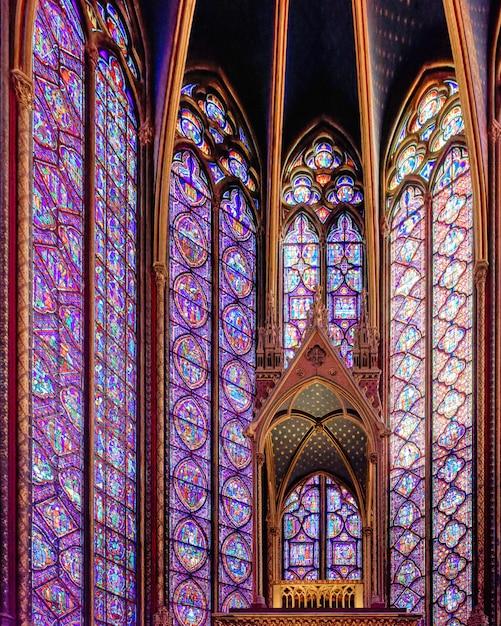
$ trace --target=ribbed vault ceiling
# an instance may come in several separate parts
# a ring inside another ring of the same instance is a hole
[[[367,437],[359,417],[352,407],[322,383],[315,382],[302,389],[287,406],[287,410],[279,413],[268,436],[268,452],[272,459],[272,478],[277,494],[281,488],[287,492],[303,478],[317,471],[323,471],[336,477],[354,492],[356,482],[364,493],[367,476]]]

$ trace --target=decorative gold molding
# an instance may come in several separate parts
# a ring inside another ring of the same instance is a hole
[[[168,80],[163,108],[164,112],[159,140],[159,148],[157,185],[155,191],[155,206],[153,252],[154,262],[166,263],[168,246],[167,237],[169,209],[170,171],[173,155],[175,139],[175,134],[181,91],[196,0],[180,0],[178,6],[175,30],[172,45],[172,52],[167,76]]]
[[[273,608],[282,608],[304,610],[308,608],[319,609],[348,609],[363,608],[363,581],[324,580],[308,581],[282,581],[273,585]]]
[[[285,86],[289,0],[275,0],[273,58],[269,120],[268,147],[267,213],[268,235],[266,242],[267,274],[268,278],[267,291],[273,293],[279,293],[278,248],[280,237],[279,229],[280,223],[282,172],[282,138],[284,110]]]
[[[30,111],[33,110],[34,89],[33,82],[22,70],[17,68],[11,70],[11,77],[18,104],[20,109],[26,109]]]
[[[362,156],[362,162],[364,166],[364,191],[365,197],[367,258],[371,258],[371,263],[367,263],[367,280],[369,300],[370,322],[371,326],[378,328],[380,304],[379,299],[380,270],[379,237],[379,148],[376,141],[376,130],[374,122],[374,96],[369,28],[368,5],[366,0],[354,0],[353,7],[356,58],[358,73],[358,91],[360,106],[360,113]]]
[[[474,199],[475,222],[474,237],[477,261],[488,258],[488,241],[487,230],[488,226],[487,151],[487,123],[484,99],[484,89],[481,82],[477,54],[477,48],[472,27],[469,3],[465,0],[444,0],[444,9],[450,38],[455,70],[461,98],[461,105],[471,167],[471,175]]]
[[[275,611],[271,614],[265,612],[255,613],[247,612],[243,613],[213,614],[212,621],[212,626],[348,626],[406,626],[417,625],[422,616],[397,612],[390,613],[383,611],[365,611],[358,614],[355,609],[349,612],[336,613],[320,612],[311,613],[307,611],[282,613]]]

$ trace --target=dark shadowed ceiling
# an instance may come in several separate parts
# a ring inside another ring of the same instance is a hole
[[[327,116],[348,135],[360,153],[361,147],[359,88],[353,4],[351,0],[289,0],[284,120],[282,145],[285,157],[297,138],[320,117]],[[187,68],[202,66],[221,70],[241,103],[257,139],[263,165],[267,158],[273,55],[275,0],[197,0],[188,53]],[[453,64],[443,0],[374,0],[366,2],[371,76],[360,77],[361,81],[369,81],[373,96],[375,131],[381,146],[385,146],[394,119],[410,88],[423,69],[434,64]],[[153,49],[157,75],[155,79],[160,99],[174,19],[179,0],[150,0],[142,5],[154,34]],[[471,26],[478,48],[479,79],[485,88],[487,82],[486,36],[490,27],[490,5],[496,0],[462,0],[469,7]]]

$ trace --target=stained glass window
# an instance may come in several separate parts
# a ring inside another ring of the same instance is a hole
[[[136,588],[135,577],[137,557],[136,509],[137,497],[136,489],[137,469],[136,437],[137,375],[136,357],[137,351],[136,326],[137,295],[136,282],[137,125],[134,110],[120,65],[116,58],[102,52],[96,70],[96,189],[95,212],[95,348],[94,356],[95,448],[94,472],[95,498],[95,616],[97,624],[129,624],[135,622]]]
[[[252,473],[250,445],[244,433],[252,418],[255,358],[256,258],[255,211],[258,206],[257,181],[248,135],[226,103],[227,99],[201,82],[186,84],[183,89],[177,129],[181,145],[191,144],[175,152],[171,176],[169,231],[170,241],[170,403],[171,419],[170,449],[172,485],[170,496],[170,523],[174,549],[170,556],[171,605],[175,623],[181,626],[206,626],[212,610],[227,610],[249,606],[252,599]],[[211,576],[214,567],[218,573],[217,606],[212,605]],[[217,367],[219,384],[215,394],[213,370]]]
[[[327,239],[327,259],[326,263],[327,297],[328,318],[335,345],[340,346],[341,355],[345,358],[348,365],[352,366],[352,350],[354,335],[354,329],[360,316],[361,296],[363,285],[363,272],[362,261],[363,247],[361,234],[349,214],[343,213],[330,229]]]
[[[319,283],[319,240],[318,235],[311,222],[305,214],[299,214],[289,228],[283,242],[284,285],[283,289],[284,311],[284,355],[286,364],[294,355],[294,351],[299,345],[307,324],[308,312],[313,303],[316,290]]]
[[[332,478],[317,474],[308,479],[292,490],[286,500],[282,520],[283,542],[283,580],[362,580],[362,546],[361,538],[362,528],[359,507],[352,494]]]
[[[347,149],[324,133],[319,133],[313,141],[291,157],[285,168],[282,199],[283,217],[286,222],[282,243],[283,285],[282,297],[283,301],[284,365],[288,366],[301,342],[308,323],[308,312],[317,294],[324,293],[330,331],[335,344],[348,365],[352,367],[352,350],[355,327],[359,319],[364,278],[363,257],[363,236],[360,224],[363,224],[363,194],[360,166]]]
[[[53,3],[41,2],[37,11],[34,39],[33,72],[35,96],[33,118],[34,145],[33,228],[33,293],[32,466],[32,614],[34,624],[58,623],[69,615],[76,621],[83,621],[83,541],[84,423],[83,418],[84,370],[83,338],[85,283],[83,263],[84,219],[84,185],[82,165],[84,154],[84,100],[83,67],[84,40],[78,16],[70,0]]]
[[[35,97],[33,116],[33,194],[32,235],[33,239],[32,406],[32,618],[34,625],[82,623],[91,609],[84,607],[84,552],[91,543],[97,556],[89,578],[95,582],[95,616],[97,624],[125,624],[135,622],[136,589],[136,413],[137,395],[136,348],[136,285],[137,125],[134,109],[120,61],[102,49],[96,69],[96,83],[89,96],[96,106],[95,135],[85,130],[84,19],[106,32],[90,6],[83,18],[71,0],[40,0],[34,26],[33,73]],[[84,450],[93,467],[95,525],[83,516],[83,503],[89,475],[84,464]],[[93,347],[94,383],[92,390],[84,386],[88,344]],[[94,448],[88,448],[88,407],[94,403],[95,428],[92,437]],[[95,207],[86,206],[84,189],[95,179]],[[88,328],[87,313],[92,310],[96,327]],[[88,232],[94,232],[94,246],[86,245]],[[87,162],[95,163],[95,171],[90,171]],[[96,254],[90,259],[89,248]]]
[[[437,626],[443,624],[466,625],[471,608],[472,476],[473,223],[472,192],[467,149],[460,145],[463,125],[455,80],[449,79],[428,89],[417,104],[416,111],[407,118],[392,156],[388,180],[388,193],[391,205],[390,253],[391,273],[390,377],[390,507],[391,601],[395,606],[425,612],[428,602],[434,607],[427,623]],[[433,565],[432,597],[426,601],[425,581],[428,561]],[[428,205],[424,198],[427,193],[432,197]],[[431,447],[426,439],[431,432]]]

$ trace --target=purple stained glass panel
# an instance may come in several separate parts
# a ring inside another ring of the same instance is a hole
[[[391,571],[392,578],[391,599],[394,606],[423,611],[432,606],[431,614],[427,617],[429,624],[453,623],[457,626],[467,624],[472,602],[472,453],[473,249],[473,208],[468,156],[465,148],[454,146],[444,155],[439,154],[451,138],[462,133],[463,123],[455,80],[445,80],[442,84],[427,90],[418,104],[417,111],[409,114],[400,134],[392,160],[397,169],[389,183],[389,193],[397,196],[390,236],[391,282],[390,424],[392,431],[390,446],[392,465],[390,477]],[[425,599],[424,573],[428,562],[433,564],[432,598]],[[419,188],[404,179],[412,171],[422,176],[423,186]],[[419,161],[427,150],[436,153],[422,169]],[[430,209],[426,212],[423,194],[428,191],[431,197]],[[431,448],[427,450],[426,434],[431,432]],[[406,137],[414,136],[416,143],[401,142]],[[426,374],[427,368],[432,373],[428,381]],[[431,486],[425,493],[425,483]]]
[[[246,455],[245,441],[240,451],[228,441],[228,434],[242,433],[252,420],[252,402],[254,394],[253,375],[255,364],[255,306],[256,245],[254,220],[250,204],[244,192],[238,187],[230,187],[222,196],[219,219],[219,248],[222,261],[219,279],[219,368],[220,374],[219,427],[219,486],[221,502],[219,524],[219,608],[239,604],[250,605],[252,586],[251,568],[252,558],[252,466],[248,463],[239,461],[241,452]],[[238,265],[231,259],[241,259]]]
[[[395,207],[391,227],[391,281],[392,287],[390,341],[390,370],[391,374],[390,407],[393,433],[390,440],[390,457],[392,461],[390,472],[390,485],[391,563],[392,577],[391,598],[394,606],[419,611],[424,610],[425,581],[425,459],[426,437],[424,400],[426,391],[425,365],[426,311],[426,218],[423,194],[417,186],[406,186],[401,194]]]
[[[290,225],[285,236],[282,250],[283,254],[284,281],[283,286],[284,328],[284,357],[286,365],[293,358],[295,349],[299,346],[307,324],[308,311],[312,305],[320,277],[319,258],[319,242],[318,235],[314,227],[306,215],[301,213],[294,220]]]
[[[326,482],[326,541],[327,545],[326,554],[326,578],[332,580],[362,580],[362,522],[358,505],[353,496],[344,488],[327,477]]]
[[[96,167],[101,175],[97,178],[95,208],[95,397],[96,413],[94,437],[95,444],[94,475],[96,509],[95,516],[95,578],[97,591],[95,606],[96,624],[130,624],[135,615],[137,550],[136,519],[137,504],[136,481],[137,458],[136,443],[137,371],[136,361],[137,297],[136,288],[137,126],[135,113],[122,69],[115,57],[101,53],[96,70],[96,158]]]
[[[70,0],[40,0],[34,24],[33,59],[34,104],[33,113],[33,161],[32,238],[33,242],[32,287],[33,310],[32,327],[32,465],[31,482],[32,526],[31,547],[32,621],[59,625],[83,621],[83,528],[84,427],[83,418],[84,366],[83,349],[84,272],[83,257],[84,209],[83,201],[84,109],[84,41],[78,13]]]
[[[283,580],[320,580],[320,552],[321,548],[320,525],[321,508],[320,487],[320,475],[315,475],[294,489],[286,500],[283,517]]]
[[[171,427],[170,434],[170,517],[172,550],[169,556],[170,583],[171,587],[170,601],[175,624],[182,626],[207,626],[210,614],[210,585],[211,509],[212,503],[211,490],[211,378],[210,373],[211,353],[212,299],[211,278],[212,266],[211,243],[211,191],[200,161],[191,150],[175,153],[171,175],[170,204],[170,398]]]

